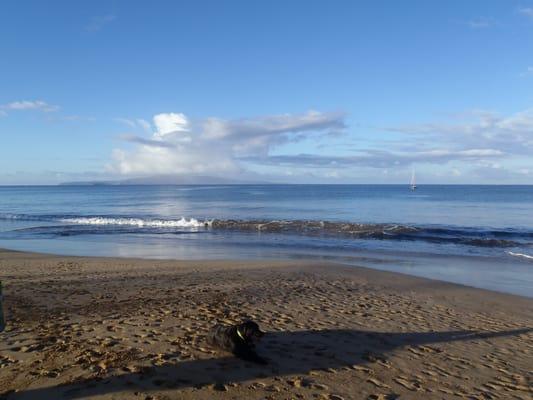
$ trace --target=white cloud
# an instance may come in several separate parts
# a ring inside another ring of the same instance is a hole
[[[155,133],[156,136],[161,138],[166,135],[175,133],[180,132],[186,132],[190,130],[189,122],[187,118],[184,114],[180,113],[162,113],[154,116],[154,124],[157,130]]]
[[[90,117],[78,115],[66,115],[56,118],[57,120],[70,121],[82,121],[93,122],[97,119],[94,117]]]
[[[478,110],[464,115],[462,119],[456,122],[418,124],[388,128],[392,131],[415,136],[410,142],[423,147],[423,143],[438,143],[454,150],[466,150],[474,148],[481,148],[494,149],[512,155],[532,154],[533,148],[533,108],[506,116],[502,116],[493,112]]]
[[[92,17],[89,23],[86,27],[86,30],[90,32],[95,32],[100,30],[105,26],[116,20],[116,16],[111,14],[106,14],[108,15],[98,16]]]
[[[199,174],[208,173],[217,175],[242,171],[240,156],[264,156],[281,144],[301,140],[303,135],[326,135],[335,129],[337,131],[344,128],[343,113],[323,113],[311,111],[303,114],[293,115],[287,114],[237,120],[226,120],[218,118],[209,118],[193,122],[185,115],[180,113],[162,113],[154,116],[153,121],[155,129],[150,138],[128,135],[121,138],[139,145],[134,151],[115,150],[113,154],[114,162],[109,169],[123,174],[175,174],[192,173]]]
[[[43,101],[39,100],[31,101],[23,100],[21,101],[16,101],[2,105],[0,105],[0,114],[7,115],[9,111],[22,111],[35,110],[45,112],[54,112],[59,110],[59,106],[49,104]]]
[[[459,169],[455,168],[454,167],[451,171],[451,174],[454,176],[461,176],[462,174],[462,173]]]
[[[114,118],[114,121],[125,125],[129,127],[134,129],[139,128],[148,133],[152,133],[152,128],[150,123],[147,121],[143,119],[139,119],[119,118]]]
[[[236,120],[232,121],[226,121],[213,118],[208,119],[204,125],[205,135],[209,138],[253,136],[259,137],[264,136],[275,135],[286,132],[298,132],[336,128],[339,129],[344,129],[343,117],[343,113],[323,113],[315,111],[310,111],[304,114],[296,115],[288,114]]]
[[[132,128],[135,128],[136,126],[136,122],[133,120],[125,118],[114,118],[115,121],[126,125]]]
[[[523,15],[532,19],[533,19],[533,8],[529,7],[523,7],[518,9],[518,12]]]
[[[147,121],[143,119],[137,119],[136,121],[138,125],[142,127],[142,129],[146,132],[151,132],[152,128],[151,129],[151,124]]]
[[[381,150],[367,150],[358,151],[356,155],[346,156],[307,154],[287,155],[280,155],[266,156],[261,158],[251,157],[243,158],[243,160],[270,166],[284,166],[314,168],[364,167],[379,168],[405,167],[417,163],[445,164],[451,161],[472,161],[498,158],[504,155],[501,151],[492,149],[473,149],[461,151],[454,151],[447,149],[434,149],[426,151],[404,152]]]
[[[533,66],[528,66],[524,72],[520,74],[520,76],[525,77],[529,76],[533,76]]]
[[[486,157],[501,156],[504,154],[502,151],[493,149],[468,149],[470,150],[465,150],[457,152],[456,154],[460,156],[473,157]]]
[[[472,28],[475,29],[480,29],[489,28],[497,25],[497,21],[494,18],[490,17],[477,17],[467,21],[467,25]]]
[[[145,138],[131,134],[122,134],[124,135],[120,135],[120,139],[130,142],[144,145],[149,146],[165,148],[172,148],[175,146],[172,144],[164,141],[153,139]]]
[[[521,175],[518,171],[532,168],[528,158],[533,151],[533,109],[502,116],[493,112],[478,110],[458,114],[443,122],[422,123],[386,128],[390,132],[394,132],[398,138],[365,135],[362,143],[346,143],[357,136],[336,135],[345,132],[344,114],[311,111],[300,114],[275,115],[229,120],[214,117],[196,120],[179,113],[163,113],[155,115],[152,124],[131,120],[138,132],[150,128],[150,134],[123,134],[122,139],[136,145],[132,150],[115,149],[109,171],[123,175],[184,174],[228,175],[261,173],[275,181],[290,172],[295,181],[314,177],[347,179],[363,174],[370,177],[378,169],[389,171],[387,179],[395,179],[396,174],[402,174],[413,165],[428,167],[426,175],[459,177],[463,180],[479,177],[485,181],[490,181],[490,171],[498,171],[494,178],[504,181],[506,176],[517,181]],[[319,149],[315,144],[329,142],[329,147]]]

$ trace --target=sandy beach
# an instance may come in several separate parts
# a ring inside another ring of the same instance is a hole
[[[0,334],[0,399],[284,399],[530,399],[533,363],[533,299],[396,274],[321,262],[171,261],[56,256],[0,250],[0,278],[4,285],[7,330]],[[257,352],[269,360],[267,367],[250,364],[207,346],[204,335],[215,322],[234,323],[252,317],[267,333]]]

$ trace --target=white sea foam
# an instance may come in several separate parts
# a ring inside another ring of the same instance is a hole
[[[533,255],[530,255],[521,253],[517,253],[509,251],[507,253],[510,255],[518,257],[525,258],[531,260],[533,260]]]
[[[177,220],[139,219],[141,218],[119,218],[97,217],[79,217],[77,218],[65,218],[61,220],[61,222],[84,225],[116,225],[144,227],[159,227],[163,228],[184,227],[189,228],[202,227],[206,225],[210,225],[211,221],[199,221],[194,218],[187,219],[182,217],[181,219]]]

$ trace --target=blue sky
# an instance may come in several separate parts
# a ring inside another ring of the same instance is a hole
[[[90,1],[3,1],[0,13],[0,184],[47,184],[73,180],[115,179],[158,174],[197,174],[280,182],[365,183],[406,183],[414,167],[420,183],[533,183],[533,1],[288,1],[193,1]]]

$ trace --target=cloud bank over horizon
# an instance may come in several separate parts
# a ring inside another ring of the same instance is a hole
[[[414,168],[429,182],[470,182],[527,183],[533,180],[533,169],[530,156],[533,152],[533,108],[506,115],[484,110],[474,110],[449,115],[439,121],[354,128],[347,122],[350,116],[343,112],[312,111],[231,119],[214,117],[192,118],[180,112],[156,113],[150,120],[142,118],[116,118],[112,120],[128,129],[118,136],[123,144],[114,148],[108,161],[102,160],[100,170],[71,172],[58,170],[50,172],[51,180],[57,182],[72,180],[110,180],[157,175],[203,175],[236,179],[294,183],[316,182],[325,183],[368,182],[371,176],[376,183],[392,183],[404,181],[408,171]],[[54,113],[55,122],[68,119],[61,117],[61,108],[41,100],[19,100],[0,105],[2,116],[15,118],[15,113],[23,112]],[[0,177],[6,183],[31,183],[33,178],[22,171]],[[84,124],[84,119],[76,119],[75,123]],[[43,172],[33,175],[42,179]]]
[[[346,127],[344,122],[345,114],[338,112],[325,112],[310,111],[300,114],[289,114],[230,120],[212,117],[193,121],[182,113],[161,113],[153,116],[153,128],[150,138],[133,134],[123,134],[121,138],[137,146],[132,150],[114,149],[113,154],[113,162],[108,167],[109,171],[126,175],[175,174],[227,174],[246,173],[242,161],[266,157],[274,150],[284,145],[314,138],[337,135],[343,132]]]
[[[154,114],[152,124],[143,119],[120,120],[134,131],[143,131],[144,134],[129,133],[121,135],[121,139],[129,143],[129,148],[115,148],[112,155],[113,160],[107,167],[108,172],[124,176],[137,176],[183,174],[259,177],[290,179],[330,180],[357,179],[358,174],[377,175],[385,179],[404,177],[406,169],[440,166],[443,171],[441,177],[450,176],[453,180],[465,175],[480,179],[493,174],[500,179],[516,179],[533,174],[533,170],[526,160],[533,151],[533,108],[507,116],[492,112],[476,110],[455,115],[442,122],[421,123],[375,128],[380,131],[372,140],[361,143],[351,134],[345,113],[310,111],[299,114],[271,115],[231,120],[212,117],[194,120],[182,113],[175,112]],[[330,151],[335,146],[345,147],[342,151]],[[309,151],[298,151],[301,147]]]

